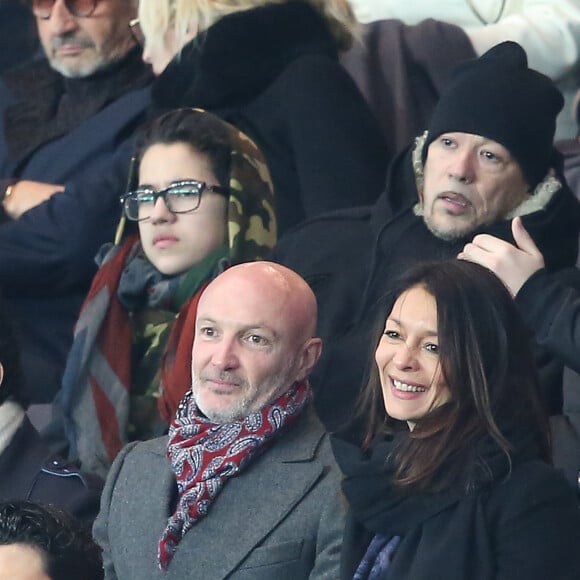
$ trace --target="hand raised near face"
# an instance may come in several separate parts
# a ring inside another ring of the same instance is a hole
[[[516,244],[515,246],[503,240],[487,234],[482,234],[475,236],[471,243],[465,245],[463,250],[457,258],[468,260],[479,264],[493,271],[507,287],[511,294],[515,296],[529,277],[537,271],[544,267],[544,258],[529,234],[524,227],[520,217],[512,219],[512,233]]]

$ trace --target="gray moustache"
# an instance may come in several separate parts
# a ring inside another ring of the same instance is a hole
[[[50,44],[52,49],[57,50],[63,47],[70,45],[76,45],[82,48],[94,48],[95,46],[93,42],[89,39],[85,38],[78,39],[73,36],[68,35],[57,37],[52,39]]]
[[[201,374],[199,378],[202,381],[208,381],[206,380],[215,381],[220,381],[233,383],[245,388],[247,384],[245,379],[235,374],[227,372],[221,372],[221,373],[209,375],[207,374]]]

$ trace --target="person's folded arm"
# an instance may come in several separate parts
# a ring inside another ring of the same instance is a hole
[[[124,192],[133,144],[129,140],[119,148],[107,175],[83,175],[64,184],[64,191],[57,193],[44,202],[24,213],[19,219],[3,223],[0,227],[0,287],[6,295],[46,296],[62,294],[88,286],[96,268],[94,257],[102,244],[113,240],[116,225],[121,214],[119,196]]]

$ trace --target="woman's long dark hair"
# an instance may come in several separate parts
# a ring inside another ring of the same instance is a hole
[[[516,305],[501,281],[487,269],[469,262],[455,260],[417,266],[407,271],[399,280],[386,300],[385,315],[378,323],[376,345],[383,331],[385,320],[397,298],[407,290],[420,286],[436,299],[440,361],[443,375],[450,392],[449,402],[435,409],[416,423],[416,427],[397,454],[395,483],[403,487],[433,490],[447,486],[458,473],[472,450],[485,436],[491,437],[510,461],[512,448],[505,432],[506,425],[522,426],[534,441],[544,459],[550,461],[549,425],[538,384],[537,372],[530,344],[530,334],[518,313]],[[367,441],[379,433],[396,428],[397,421],[387,416],[384,407],[378,370],[373,360],[369,381],[362,395],[359,407],[368,419]]]

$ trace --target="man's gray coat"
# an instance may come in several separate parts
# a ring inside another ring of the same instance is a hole
[[[340,505],[336,500],[340,472],[334,461],[327,436],[312,410],[308,410],[298,422],[244,472],[228,481],[210,509],[208,516],[195,525],[183,538],[166,573],[159,570],[157,558],[158,543],[176,501],[177,487],[166,454],[167,437],[127,445],[113,464],[102,498],[101,510],[94,527],[94,536],[103,549],[106,580],[198,579],[203,580],[297,580],[309,578],[335,580],[338,576],[343,520]]]

